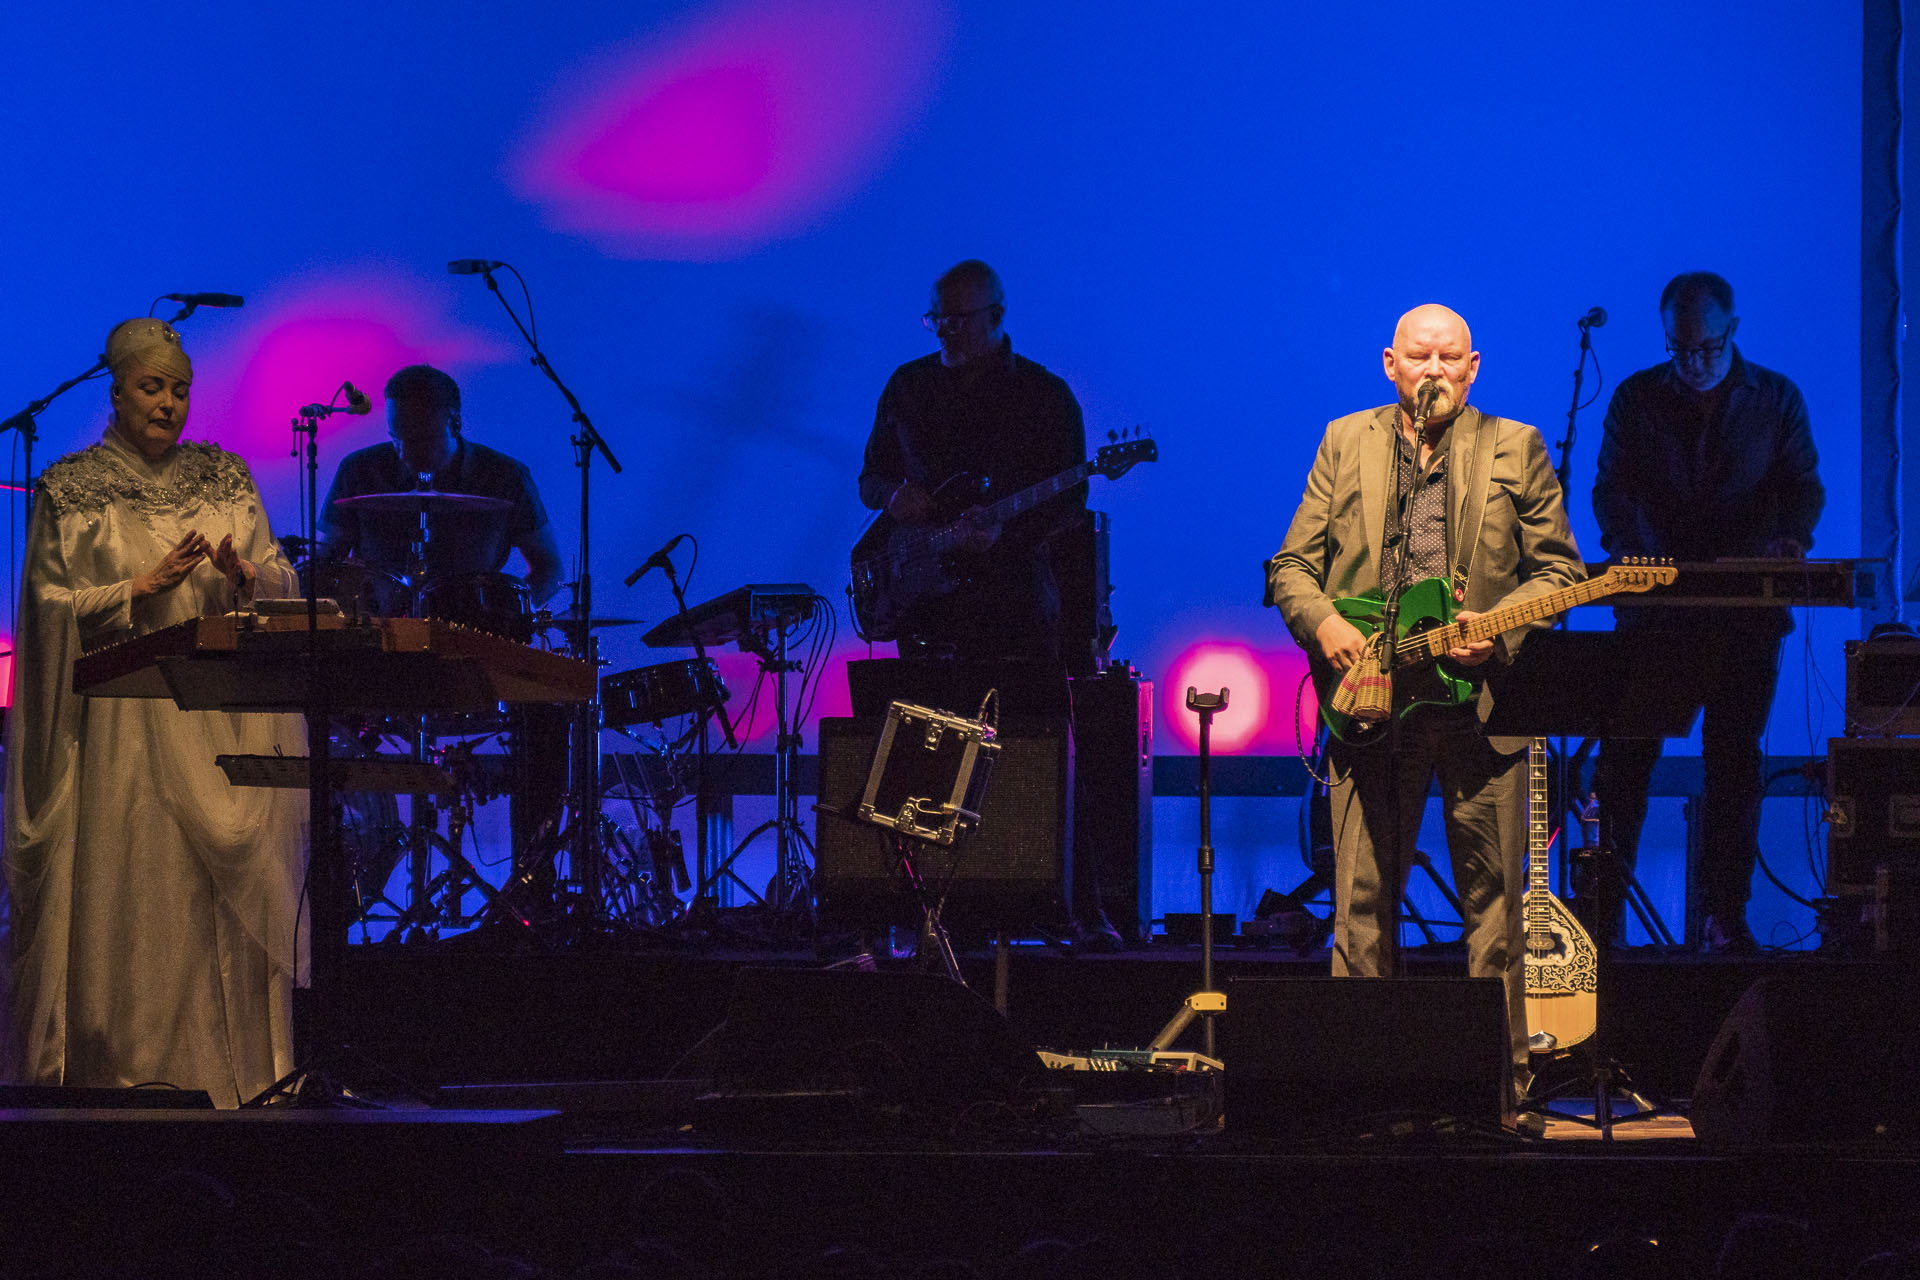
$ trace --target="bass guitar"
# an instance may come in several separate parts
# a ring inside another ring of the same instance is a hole
[[[978,573],[983,564],[980,553],[967,550],[979,527],[998,526],[1098,474],[1115,480],[1139,463],[1157,461],[1157,447],[1151,437],[1123,438],[1100,448],[1094,457],[1005,497],[989,502],[990,481],[964,474],[949,479],[933,494],[937,520],[930,525],[900,526],[885,511],[878,513],[852,548],[850,596],[857,631],[870,641],[898,640],[905,624],[924,603],[953,592]]]
[[[1677,572],[1670,562],[1627,560],[1583,581],[1516,604],[1497,608],[1466,621],[1455,621],[1459,609],[1446,578],[1429,578],[1414,584],[1401,594],[1391,650],[1393,693],[1391,715],[1401,715],[1421,705],[1459,706],[1477,695],[1478,680],[1443,659],[1449,651],[1612,595],[1644,592],[1673,582]],[[1381,628],[1385,604],[1377,592],[1334,600],[1335,609],[1367,637],[1368,651],[1343,674],[1316,657],[1309,661],[1322,720],[1332,734],[1344,742],[1357,744],[1383,737],[1389,711],[1385,695],[1388,682]]]
[[[1539,1053],[1573,1046],[1594,1035],[1597,1015],[1597,956],[1591,936],[1549,888],[1548,861],[1549,836],[1546,740],[1534,737],[1529,750],[1529,815],[1528,886],[1520,904],[1525,928],[1525,1007],[1530,1046]]]

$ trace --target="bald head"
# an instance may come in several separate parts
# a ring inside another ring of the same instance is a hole
[[[1442,304],[1419,305],[1401,316],[1395,327],[1392,345],[1382,353],[1385,373],[1395,385],[1400,405],[1409,419],[1413,418],[1422,387],[1430,384],[1434,390],[1426,423],[1436,426],[1453,420],[1464,406],[1479,366],[1479,353],[1473,350],[1469,326],[1459,314]]]
[[[1418,306],[1403,314],[1396,324],[1393,337],[1393,345],[1396,349],[1404,347],[1409,336],[1416,332],[1455,339],[1469,351],[1472,347],[1470,329],[1463,317],[1443,304],[1430,303]]]

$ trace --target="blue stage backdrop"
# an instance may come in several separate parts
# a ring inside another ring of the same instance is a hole
[[[298,523],[289,416],[348,380],[375,391],[397,365],[428,359],[462,380],[468,434],[527,460],[571,556],[581,507],[568,413],[481,279],[444,273],[457,256],[510,261],[530,285],[542,344],[626,468],[593,470],[595,600],[604,613],[658,620],[671,604],[657,574],[626,591],[619,579],[675,532],[699,539],[695,600],[749,581],[806,581],[838,600],[862,513],[853,482],[877,393],[892,367],[930,348],[918,321],[932,276],[961,257],[985,257],[1004,274],[1014,346],[1064,376],[1084,404],[1091,437],[1145,423],[1163,458],[1092,494],[1112,516],[1117,652],[1160,681],[1161,750],[1191,750],[1192,720],[1176,703],[1186,684],[1234,688],[1215,740],[1223,751],[1290,753],[1299,656],[1259,599],[1261,562],[1278,544],[1324,421],[1387,398],[1378,356],[1401,310],[1439,299],[1468,317],[1484,362],[1475,403],[1564,434],[1581,314],[1609,310],[1572,455],[1574,527],[1590,559],[1600,555],[1588,497],[1605,399],[1620,376],[1664,357],[1655,298],[1675,271],[1714,268],[1736,284],[1743,352],[1796,378],[1811,407],[1830,496],[1816,554],[1857,551],[1860,15],[1844,6],[1783,0],[1628,0],[1612,5],[1321,5],[779,0],[577,4],[539,13],[493,0],[378,5],[344,0],[317,8],[236,4],[26,6],[9,21],[7,277],[14,321],[0,409],[9,412],[90,364],[109,326],[171,290],[234,290],[244,310],[201,310],[182,325],[198,371],[189,434],[245,452],[283,532]],[[1850,615],[1812,618],[1788,653],[1769,744],[1775,754],[1817,754],[1839,726],[1840,644],[1858,625]],[[1239,827],[1242,881],[1222,901],[1243,911],[1263,883],[1298,879],[1290,823]],[[35,468],[94,438],[104,423],[104,385],[73,391],[40,417]],[[378,398],[373,418],[335,418],[321,431],[323,482],[340,455],[384,436]],[[1182,907],[1182,818],[1163,822],[1163,906]],[[1776,842],[1799,892],[1811,874],[1796,803]],[[659,659],[630,627],[604,633],[613,671]],[[832,671],[814,711],[844,708],[844,678]],[[727,658],[730,681],[750,684],[750,662]]]

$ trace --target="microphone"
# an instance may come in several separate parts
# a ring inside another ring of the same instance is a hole
[[[447,273],[461,275],[482,274],[507,266],[504,262],[480,259],[460,259],[448,261]]]
[[[685,533],[677,535],[652,555],[637,569],[626,577],[625,585],[631,587],[634,583],[648,572],[657,568],[670,569],[670,555],[687,536]]]
[[[1431,411],[1434,402],[1441,390],[1441,384],[1436,380],[1430,379],[1422,383],[1416,393],[1415,418],[1424,421]]]
[[[203,292],[201,293],[171,293],[162,295],[165,300],[177,302],[189,307],[205,306],[217,308],[239,308],[243,306],[243,298],[239,295],[225,293]]]
[[[371,411],[371,400],[349,381],[342,384],[342,389],[348,398],[348,405],[342,408],[328,404],[311,404],[300,407],[299,416],[306,418],[323,418],[342,412],[356,416],[368,415]]]
[[[1603,307],[1595,306],[1588,311],[1577,323],[1582,329],[1603,327],[1607,322],[1607,312]]]

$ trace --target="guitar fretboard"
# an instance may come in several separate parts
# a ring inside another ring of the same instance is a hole
[[[1097,468],[1093,460],[1078,464],[1069,470],[1021,490],[986,507],[982,524],[1000,524],[1087,480]],[[957,526],[949,526],[929,535],[925,545],[927,549],[943,553],[959,547],[968,530]]]
[[[1527,601],[1497,609],[1464,622],[1455,622],[1405,636],[1395,646],[1396,661],[1404,665],[1436,660],[1454,648],[1489,639],[1516,627],[1552,617],[1572,607],[1588,603],[1623,590],[1610,572]]]
[[[1548,888],[1548,850],[1550,841],[1547,793],[1546,739],[1536,736],[1529,746],[1529,804],[1528,879],[1531,892],[1528,899],[1525,922],[1531,948],[1543,949],[1550,945],[1550,909],[1545,895]]]

